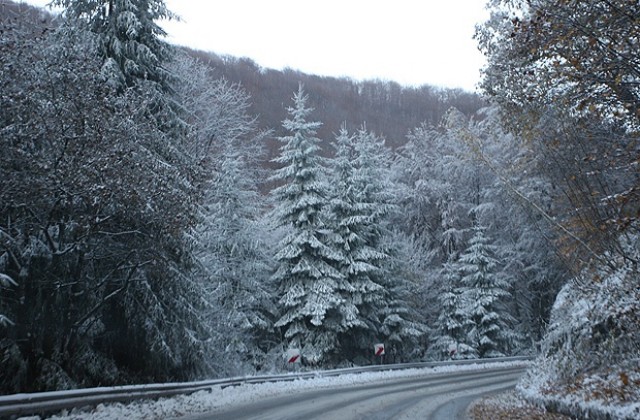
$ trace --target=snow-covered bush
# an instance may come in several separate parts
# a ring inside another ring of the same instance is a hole
[[[542,354],[519,386],[520,391],[530,399],[544,404],[548,407],[566,411],[574,415],[599,416],[603,413],[613,413],[615,418],[626,418],[627,414],[619,414],[640,410],[637,402],[640,395],[640,275],[637,268],[638,252],[634,248],[638,238],[633,238],[624,245],[626,257],[613,262],[618,268],[588,269],[561,290],[553,307],[550,326],[542,347]]]
[[[569,380],[580,373],[598,369],[639,357],[640,353],[640,278],[634,263],[626,263],[613,272],[586,272],[578,279],[566,285],[559,294],[553,309],[550,329],[543,345],[543,356],[555,360],[557,379],[563,381]]]

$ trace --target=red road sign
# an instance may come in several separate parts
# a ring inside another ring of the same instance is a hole
[[[291,364],[296,363],[300,363],[301,361],[301,354],[299,349],[288,349],[285,355],[285,360],[286,358],[287,363]]]
[[[289,358],[288,363],[294,363],[299,360],[300,355],[296,355]]]
[[[376,356],[381,356],[385,354],[385,348],[383,343],[379,343],[374,345],[374,352]]]

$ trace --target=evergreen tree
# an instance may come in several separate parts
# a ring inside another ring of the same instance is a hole
[[[357,193],[357,199],[362,212],[366,215],[367,225],[363,236],[368,244],[375,249],[380,249],[384,237],[388,228],[388,219],[392,210],[394,209],[391,180],[389,169],[391,160],[389,151],[384,144],[384,140],[371,133],[363,126],[356,134],[354,142],[356,167],[354,175],[353,186]]]
[[[484,232],[484,228],[476,225],[467,248],[460,257],[461,285],[459,292],[461,301],[460,314],[463,319],[463,325],[467,330],[467,344],[474,349],[481,358],[502,356],[509,351],[513,335],[511,329],[512,317],[505,309],[503,300],[511,296],[509,289],[510,285],[498,272],[499,261],[493,257],[496,250]]]
[[[163,64],[172,55],[169,45],[160,38],[167,34],[155,21],[162,19],[170,19],[175,17],[166,7],[164,0],[53,0],[52,4],[64,7],[66,16],[87,24],[90,31],[98,34],[101,55],[103,60],[101,72],[110,84],[119,89],[134,85],[137,80],[149,80],[156,83],[165,90],[169,89],[168,74]]]
[[[332,162],[333,176],[333,196],[328,211],[333,224],[334,240],[340,256],[337,267],[344,277],[346,284],[343,307],[350,328],[341,335],[340,341],[344,357],[352,361],[363,356],[375,340],[380,327],[376,314],[378,309],[384,305],[384,292],[382,286],[374,281],[381,276],[381,262],[387,256],[368,245],[367,240],[370,221],[370,206],[360,201],[360,192],[355,183],[356,168],[354,166],[355,157],[354,140],[343,126],[336,138],[336,155]]]
[[[389,149],[385,147],[384,140],[371,133],[363,126],[356,134],[354,140],[355,163],[352,186],[355,192],[355,201],[360,221],[358,232],[362,245],[357,256],[374,268],[367,273],[368,278],[380,288],[359,307],[361,316],[370,325],[368,334],[360,338],[362,346],[370,347],[373,341],[387,341],[390,356],[396,358],[403,357],[403,351],[410,347],[417,347],[414,340],[422,334],[423,327],[415,321],[415,317],[408,303],[411,286],[408,279],[409,275],[406,266],[402,263],[399,250],[405,247],[407,241],[401,239],[390,230],[390,221],[392,213],[395,209],[394,185],[391,181]]]
[[[313,364],[326,363],[337,349],[337,334],[347,329],[350,323],[341,308],[348,288],[341,273],[335,268],[341,256],[336,250],[331,248],[325,225],[321,216],[328,197],[328,186],[323,176],[323,167],[318,153],[320,140],[315,136],[320,123],[306,120],[312,110],[306,106],[308,99],[301,85],[293,98],[294,106],[289,109],[290,119],[286,119],[282,124],[292,135],[278,138],[281,143],[280,156],[273,161],[283,165],[271,179],[284,182],[272,192],[275,203],[274,216],[277,226],[288,230],[275,257],[277,268],[271,279],[277,284],[281,316],[274,326],[282,328],[290,348],[300,348],[305,359]]]
[[[461,310],[461,297],[458,289],[460,285],[460,268],[457,262],[452,257],[451,260],[445,263],[441,270],[441,277],[444,284],[442,291],[438,297],[438,301],[440,305],[440,311],[431,338],[432,342],[429,348],[429,352],[431,356],[439,360],[476,358],[477,356],[475,349],[466,344],[465,330]]]
[[[396,362],[413,360],[424,355],[420,343],[420,339],[427,330],[426,325],[420,320],[416,310],[418,303],[415,298],[419,284],[416,273],[408,260],[413,244],[406,235],[400,232],[393,231],[386,232],[381,249],[389,256],[384,262],[384,274],[381,279],[381,283],[385,290],[385,304],[382,308],[381,315],[381,336],[388,344],[388,355],[387,359]]]

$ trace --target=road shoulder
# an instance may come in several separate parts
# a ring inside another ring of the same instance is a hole
[[[472,420],[570,420],[571,417],[559,414],[546,412],[546,411],[527,402],[518,395],[515,390],[510,390],[505,392],[484,397],[472,402],[467,409],[467,416]]]

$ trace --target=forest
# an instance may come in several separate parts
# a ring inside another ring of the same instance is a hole
[[[173,17],[162,0],[53,0],[65,10],[58,16],[7,0],[0,3],[0,394],[134,383],[181,381],[287,370],[283,357],[288,349],[299,349],[305,370],[375,364],[374,344],[385,343],[385,362],[487,358],[509,355],[537,355],[523,392],[549,386],[579,395],[590,376],[620,381],[619,393],[626,396],[640,385],[640,288],[638,284],[640,65],[637,55],[640,5],[622,0],[584,2],[573,0],[491,1],[491,18],[476,30],[476,40],[487,58],[480,95],[434,87],[406,88],[389,81],[355,81],[259,68],[253,61],[178,48],[165,43],[158,20]]]

